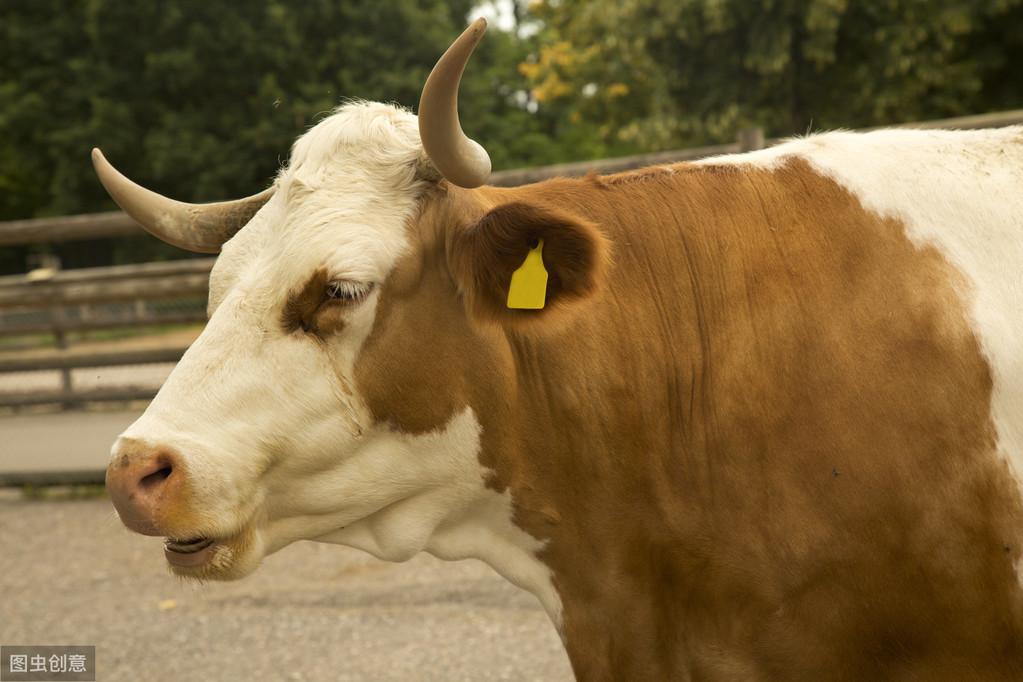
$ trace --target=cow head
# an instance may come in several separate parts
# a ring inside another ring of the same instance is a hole
[[[209,322],[144,414],[115,442],[107,474],[108,488],[123,522],[134,531],[168,537],[166,557],[175,573],[201,578],[232,579],[252,571],[264,556],[299,538],[349,544],[390,560],[402,560],[424,549],[445,558],[480,557],[554,607],[548,575],[534,555],[542,543],[513,525],[512,499],[505,483],[492,478],[503,427],[514,409],[515,375],[509,349],[511,333],[532,333],[553,311],[568,310],[597,287],[606,258],[605,241],[593,224],[553,207],[535,204],[514,190],[480,187],[490,172],[485,151],[462,134],[456,111],[458,81],[467,58],[486,27],[477,21],[446,51],[425,86],[418,117],[390,105],[347,103],[300,138],[272,188],[247,200],[197,206],[170,201],[129,182],[94,152],[98,174],[116,201],[148,230],[167,241],[192,250],[221,252],[210,277]],[[544,311],[508,311],[504,304],[509,278],[537,238],[545,239],[544,260],[551,277]]]

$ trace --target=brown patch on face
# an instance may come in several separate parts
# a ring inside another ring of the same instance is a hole
[[[376,421],[408,433],[423,433],[441,428],[457,413],[470,404],[476,405],[486,394],[502,398],[505,378],[500,369],[500,334],[497,330],[477,329],[470,322],[446,263],[445,244],[448,229],[471,220],[470,215],[479,209],[447,195],[440,195],[427,203],[410,230],[411,247],[408,255],[399,261],[380,290],[373,330],[363,345],[356,367],[357,391],[363,396]]]
[[[345,315],[352,304],[330,300],[325,295],[329,277],[326,268],[320,268],[308,279],[304,285],[290,293],[281,314],[281,325],[286,333],[293,333],[300,330],[324,338],[339,333],[345,327]]]

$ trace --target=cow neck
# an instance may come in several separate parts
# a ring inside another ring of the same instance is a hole
[[[965,662],[995,650],[1019,660],[1021,640],[1009,641],[1001,624],[1019,620],[1020,590],[1011,564],[1019,554],[1023,516],[1014,482],[994,452],[990,373],[966,314],[960,278],[936,250],[914,248],[898,221],[870,214],[848,192],[797,161],[773,171],[707,167],[621,180],[562,181],[534,187],[529,196],[596,219],[614,243],[614,264],[604,291],[578,311],[572,324],[544,335],[508,336],[514,377],[510,407],[490,414],[483,408],[484,462],[495,471],[493,486],[511,489],[518,525],[547,543],[540,556],[551,568],[563,608],[561,631],[578,679],[673,679],[686,675],[745,679],[773,669],[838,670],[860,661],[849,680],[884,674],[885,651],[909,635],[925,650],[968,650]],[[955,585],[983,583],[990,591],[941,590],[953,575]],[[961,542],[948,546],[947,532],[957,532]],[[887,528],[911,529],[900,538]],[[910,426],[897,415],[914,415]],[[974,504],[980,489],[986,505]],[[861,660],[869,649],[880,657]]]

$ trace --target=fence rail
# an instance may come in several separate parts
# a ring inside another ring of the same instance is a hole
[[[88,486],[103,485],[105,481],[105,470],[100,469],[92,470],[40,471],[0,472],[0,487]]]
[[[142,327],[191,324],[204,322],[207,318],[203,309],[175,311],[165,313],[153,313],[144,308],[141,312],[134,310],[128,314],[110,313],[88,313],[86,317],[69,319],[62,315],[51,315],[48,320],[6,321],[0,324],[0,335],[9,337],[50,334],[66,334],[74,332],[84,332],[129,327]]]
[[[155,313],[145,305],[147,301],[206,297],[212,258],[197,258],[188,260],[63,271],[42,269],[26,275],[0,277],[0,337],[52,332],[59,346],[64,346],[67,332],[154,324],[198,322],[206,317],[200,309]],[[42,370],[62,372],[62,390],[0,392],[0,407],[46,404],[78,405],[85,402],[150,399],[156,388],[135,386],[75,390],[71,383],[71,369],[178,361],[185,348],[176,345],[164,348],[116,352],[71,352],[0,359],[0,373]],[[734,143],[608,159],[496,172],[491,177],[492,185],[515,186],[551,178],[614,173],[645,167],[761,148],[777,143],[778,139],[765,139],[760,129],[741,130]],[[140,234],[142,229],[121,211],[65,217],[0,222],[0,245],[32,244]],[[902,124],[896,127],[967,129],[1023,124],[1023,109],[956,118]],[[93,311],[90,305],[135,302],[135,306],[128,314]],[[47,319],[18,319],[19,314],[42,309],[49,312]]]
[[[42,279],[27,280],[27,275],[14,275],[0,276],[0,288],[27,283],[33,285],[43,282],[64,284],[106,282],[135,279],[145,279],[180,275],[199,274],[208,276],[215,260],[214,258],[196,258],[187,260],[168,261],[56,271]]]
[[[93,351],[85,353],[71,351],[55,354],[6,358],[0,357],[0,372],[22,372],[40,370],[71,369],[95,367],[107,367],[159,363],[177,362],[187,349],[187,346],[168,346],[164,347],[113,351]]]
[[[113,351],[67,350],[70,333],[123,327],[138,328],[142,326],[197,323],[205,320],[204,305],[213,258],[183,260],[65,271],[42,269],[25,275],[0,277],[0,337],[14,337],[45,333],[52,335],[59,350],[55,352],[8,353],[0,356],[0,374],[42,371],[60,372],[60,390],[7,390],[0,393],[0,408],[53,404],[67,408],[97,401],[125,401],[151,399],[157,388],[139,386],[81,389],[75,387],[72,374],[75,369],[178,362],[186,347],[179,346]]]
[[[109,237],[138,235],[142,233],[142,228],[124,213],[118,211],[71,216],[11,221],[0,224],[0,246],[81,240]]]
[[[736,143],[717,145],[599,160],[560,164],[531,168],[496,172],[492,174],[488,183],[499,186],[515,186],[537,182],[556,177],[580,177],[591,173],[610,174],[651,166],[699,159],[705,157],[751,150],[760,147],[746,147],[737,141]]]
[[[1008,110],[1010,111],[995,112],[951,118],[905,123],[873,127],[868,130],[888,128],[947,129],[957,129],[961,130],[1004,127],[1023,124],[1023,110]]]
[[[208,275],[190,274],[163,278],[155,278],[74,283],[46,282],[28,282],[0,287],[0,309],[20,309],[113,302],[204,296],[208,288]]]
[[[43,405],[59,405],[71,408],[94,402],[124,402],[140,400],[150,400],[156,395],[158,388],[151,386],[118,386],[99,388],[4,392],[0,394],[0,407],[19,407]]]

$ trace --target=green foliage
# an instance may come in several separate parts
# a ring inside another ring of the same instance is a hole
[[[188,201],[206,201],[246,195],[265,187],[288,155],[293,140],[347,97],[391,101],[413,108],[430,67],[466,22],[472,0],[254,0],[250,2],[123,2],[119,0],[10,0],[0,5],[0,175],[0,220],[114,209],[93,175],[88,151],[96,145],[130,177],[169,196]],[[57,247],[66,266],[183,256],[180,252],[148,238]],[[27,248],[0,249],[0,271],[22,271]],[[489,41],[477,62],[485,72],[502,45]],[[486,113],[503,115],[501,102],[487,104]]]
[[[0,88],[4,103],[0,116],[0,135],[6,142],[0,155],[0,218],[78,212],[111,208],[88,165],[88,149],[98,144],[128,175],[167,194],[188,200],[209,200],[251,193],[265,186],[287,154],[293,139],[347,96],[414,104],[431,65],[464,23],[470,2],[399,0],[265,0],[261,2],[123,2],[119,0],[28,0],[3,4]]]
[[[539,0],[532,9],[545,23],[543,46],[525,68],[543,106],[581,121],[599,123],[602,136],[646,150],[731,140],[739,127],[758,124],[774,135],[800,133],[812,128],[857,127],[1005,109],[1023,104],[1023,83],[1018,76],[1023,38],[1023,2],[1018,0],[978,3],[957,0],[759,0]]]
[[[515,10],[535,32],[491,30],[466,73],[461,96],[462,119],[469,134],[485,143],[497,169],[579,160],[732,139],[738,127],[757,123],[771,134],[792,134],[811,128],[852,127],[1023,107],[1023,0],[863,0],[543,0],[518,2]],[[191,202],[253,194],[267,184],[285,159],[293,139],[348,96],[415,106],[428,71],[474,10],[475,0],[249,0],[241,2],[198,0],[5,0],[0,13],[0,220],[113,209],[92,173],[87,153],[97,145],[129,176],[165,194]],[[149,238],[60,245],[66,266],[174,257],[182,254]],[[21,271],[27,249],[0,249],[0,271]]]

